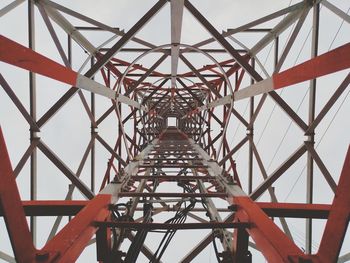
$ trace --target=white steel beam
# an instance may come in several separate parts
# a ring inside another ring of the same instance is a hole
[[[181,33],[183,17],[184,0],[171,0],[171,45],[172,43],[171,50],[171,87],[175,87],[176,83],[176,79],[178,67],[179,55],[180,49]]]

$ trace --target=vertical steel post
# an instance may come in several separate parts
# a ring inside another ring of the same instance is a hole
[[[278,35],[275,39],[274,44],[274,67],[275,69],[278,63],[279,49],[279,38]]]
[[[250,107],[250,111],[249,115],[250,121],[252,125],[247,129],[247,134],[251,139],[250,141],[249,139],[249,144],[248,163],[248,192],[249,194],[252,193],[253,185],[253,140],[254,126],[252,122],[253,117],[254,113],[254,97],[250,97],[250,103],[249,101]],[[251,62],[252,68],[255,69],[255,59],[253,58],[252,57]],[[251,78],[251,84],[254,84],[254,80],[255,79]]]
[[[90,170],[91,168],[91,191],[94,192],[95,190],[95,143],[93,143],[91,149],[90,159],[91,165]],[[90,100],[91,106],[91,113],[93,117],[93,118],[95,122],[95,95],[92,91],[91,96],[91,102]],[[96,131],[94,124],[94,123],[91,122],[91,138],[93,138]],[[91,57],[91,67],[93,67],[95,60],[94,62],[94,57]]]
[[[313,9],[313,17],[312,36],[311,57],[313,58],[317,56],[318,50],[319,20],[319,4],[316,4]],[[306,201],[308,203],[313,203],[313,183],[314,171],[313,167],[314,165],[312,156],[308,151],[307,156],[307,178]],[[310,82],[309,95],[309,104],[308,123],[309,125],[314,121],[315,117],[315,111],[316,89],[316,79],[312,79]],[[312,219],[306,219],[306,238],[305,243],[306,249],[306,253],[312,253]],[[314,130],[307,134],[306,133],[308,143],[312,144],[312,147],[314,147],[314,134],[315,136]]]
[[[224,86],[224,96],[228,95],[227,94],[227,84],[225,81]],[[224,158],[226,154],[226,149],[224,145],[223,145],[222,156],[222,158]],[[226,114],[228,114],[226,107],[223,107],[223,116],[227,117],[226,116]],[[223,135],[223,143],[226,141],[226,131]],[[223,165],[223,168],[225,171],[226,167],[226,161]]]
[[[32,153],[30,159],[30,200],[37,200],[37,149],[35,148]],[[28,45],[30,49],[35,50],[35,30],[34,9],[34,5],[33,1],[28,1]],[[36,121],[36,80],[35,73],[29,72],[29,79],[30,101],[30,114],[34,121]],[[36,219],[33,215],[30,219],[30,228],[32,235],[34,246],[36,243],[36,226],[37,224]],[[37,132],[30,129],[30,143],[37,139]]]

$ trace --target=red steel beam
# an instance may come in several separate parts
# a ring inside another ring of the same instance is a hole
[[[205,229],[229,228],[248,228],[249,224],[246,223],[234,222],[229,223],[225,222],[220,222],[198,223],[179,223],[175,224],[167,223],[150,223],[128,222],[118,222],[110,221],[98,222],[98,221],[94,224],[100,227],[109,227],[124,228],[139,229],[156,230],[154,229],[163,230],[182,230]]]
[[[120,197],[174,197],[187,198],[185,197],[192,198],[211,197],[226,198],[228,194],[219,192],[211,193],[162,193],[158,192],[160,193],[141,192],[143,193],[137,192],[122,192],[117,195]]]
[[[302,218],[308,218],[327,219],[330,211],[331,205],[319,204],[310,204],[288,203],[275,203],[255,202],[269,217],[279,217]],[[33,201],[22,201],[22,205],[26,216],[73,216],[79,213],[90,201],[64,200],[66,201],[56,200],[35,200]],[[232,205],[230,209],[224,208],[226,212],[234,211],[238,210],[236,205]],[[4,215],[4,210],[0,207],[0,216]],[[146,176],[138,176],[142,178]]]
[[[9,39],[1,35],[0,38],[0,60],[13,65],[48,77],[65,83],[74,86],[76,85],[78,74],[72,70],[32,50],[21,45],[16,42]]]
[[[44,257],[48,257],[42,262],[75,262],[86,246],[98,229],[93,223],[95,221],[103,221],[107,219],[110,213],[108,207],[111,201],[111,195],[100,194],[90,201],[86,207],[80,211],[80,213],[75,217],[52,239],[45,245],[41,252]]]
[[[346,232],[349,223],[350,215],[350,191],[349,193],[350,185],[350,148],[349,146],[341,174],[336,192],[331,208],[329,216],[322,239],[320,245],[317,255],[320,261],[325,263],[328,262],[336,262],[338,258],[339,254]]]
[[[5,143],[1,128],[0,129],[0,200],[0,206],[3,210],[5,222],[15,257],[17,262],[32,262],[35,258],[36,250],[34,246],[25,216],[21,201],[19,192],[16,183],[11,164]]]
[[[73,216],[79,213],[88,203],[88,201],[64,200],[34,200],[32,201],[22,201],[22,205],[26,216]],[[4,215],[4,210],[0,207],[0,216]]]
[[[277,74],[273,75],[274,89],[277,89],[288,86],[305,81],[342,70],[346,69],[350,67],[350,43],[348,43],[335,49],[325,53],[305,62]]]
[[[259,202],[255,202],[268,216],[273,217],[281,217],[304,218],[309,218],[328,219],[329,213],[331,206],[324,204],[311,204],[289,203],[277,203]]]
[[[234,100],[240,100],[279,89],[312,79],[314,79],[329,74],[346,69],[350,68],[350,43],[349,43],[318,56],[293,67],[282,72],[274,74],[272,77],[256,83],[243,89],[237,91],[234,95]]]
[[[269,263],[294,262],[298,262],[299,258],[303,258],[304,254],[299,247],[296,246],[281,230],[259,207],[256,203],[246,196],[240,196],[236,197],[233,197],[233,203],[237,205],[237,211],[235,217],[235,219],[241,222],[247,222],[251,224],[251,227],[247,231],[255,242],[257,246]],[[296,261],[291,260],[291,257],[294,257]]]

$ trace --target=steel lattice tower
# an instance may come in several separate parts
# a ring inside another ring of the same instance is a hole
[[[341,108],[350,109],[346,99],[349,92],[350,42],[350,17],[345,10],[346,1],[299,0],[263,15],[236,26],[231,26],[233,20],[241,14],[237,9],[230,21],[225,21],[226,28],[211,22],[216,16],[209,13],[248,4],[234,2],[220,8],[209,1],[181,0],[153,0],[127,4],[144,6],[124,15],[122,19],[135,21],[126,31],[85,14],[89,8],[74,8],[75,2],[43,0],[16,0],[0,7],[1,24],[0,49],[1,68],[0,193],[1,234],[0,239],[0,259],[13,262],[205,262],[200,253],[211,248],[218,262],[313,262],[346,262],[350,257],[343,245],[349,241],[348,225],[350,216],[350,156],[348,136],[349,120],[346,113],[330,143],[325,156],[318,147]],[[85,1],[80,7],[93,7],[94,11],[109,14],[118,7],[118,1],[109,5],[95,1]],[[186,35],[202,41],[188,43],[183,40]],[[295,228],[295,224],[302,225],[302,240]],[[274,122],[273,115],[277,110],[279,118]]]

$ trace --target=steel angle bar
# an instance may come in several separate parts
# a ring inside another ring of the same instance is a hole
[[[129,40],[148,22],[155,14],[161,10],[161,8],[168,2],[165,0],[158,0],[158,2],[139,20],[126,34],[122,36],[118,42],[109,49],[109,51],[100,58],[86,74],[86,75],[90,77],[93,75],[109,61]]]
[[[305,144],[309,153],[311,154],[312,158],[315,162],[319,168],[328,184],[334,193],[336,192],[337,185],[327,168],[318,154],[313,146],[308,143]]]
[[[78,176],[79,178],[83,169],[89,154],[91,151],[95,142],[95,134],[93,134],[88,145],[87,146],[80,163],[76,173],[77,178]],[[60,217],[61,216],[57,217],[51,230],[48,237],[48,240],[52,239],[53,237],[56,233],[62,220],[62,216]],[[75,187],[74,185],[71,185],[66,195],[65,200],[69,200],[73,198],[72,197]]]
[[[227,32],[222,35],[225,37],[241,32],[258,25],[269,21],[289,13],[293,13],[293,15],[290,15],[295,17],[296,14],[293,12],[301,9],[305,6],[305,2],[300,2],[298,3],[293,5],[286,8],[280,10],[268,15],[253,21],[246,24],[238,27],[234,29],[231,29]],[[215,42],[215,38],[210,38],[208,39],[195,44],[194,46],[196,47],[200,47],[210,43]],[[184,52],[187,51],[188,50],[184,50]]]
[[[1,73],[0,76],[0,83],[4,90],[15,105],[21,113],[22,115],[28,123],[33,131],[37,132],[41,131],[40,130],[37,124],[34,120],[30,115],[24,106],[13,91],[9,85],[3,77]]]
[[[130,87],[129,87],[124,95],[127,96],[131,94],[150,74],[154,72],[154,70],[169,56],[166,54],[164,54],[144,73],[142,75],[136,82],[132,83]]]
[[[192,262],[193,259],[201,252],[212,242],[213,238],[213,234],[211,233],[209,233],[206,237],[199,242],[194,248],[179,261],[182,263],[187,263]]]
[[[102,29],[116,34],[121,36],[125,34],[124,30],[119,30],[118,28],[114,28],[100,22],[92,19],[89,17],[85,16],[80,13],[74,11],[63,6],[48,0],[41,0],[41,3],[43,3],[47,6],[49,6],[61,11],[72,16],[96,26],[98,29]],[[136,37],[132,37],[131,40],[135,42],[150,48],[156,47],[152,44],[140,39]]]
[[[290,50],[294,43],[302,27],[311,8],[311,6],[308,6],[303,9],[303,10],[298,21],[297,22],[296,26],[295,26],[293,31],[280,57],[277,64],[276,64],[274,69],[274,73],[279,72],[282,67],[284,62],[290,51]]]
[[[13,172],[14,172],[15,177],[17,177],[23,168],[27,161],[29,159],[33,152],[39,142],[40,139],[38,138],[36,139],[34,139],[28,147],[27,149],[16,166]]]
[[[0,17],[4,16],[6,14],[12,10],[25,1],[26,0],[14,0],[14,1],[10,3],[4,7],[0,10]]]
[[[350,68],[350,45],[349,43],[342,46],[318,56],[298,65],[279,73],[274,74],[273,76],[237,91],[233,93],[233,100],[236,101],[248,98],[254,96],[270,92],[279,89],[291,86],[298,83],[330,74],[346,69]],[[228,95],[215,101],[211,105],[212,107],[226,104],[232,96]],[[200,109],[203,110],[202,106]]]
[[[180,51],[180,47],[178,44],[180,43],[181,39],[182,22],[183,18],[184,0],[172,0],[170,4],[171,14],[171,41],[172,45],[171,48],[171,85],[172,87],[176,87],[176,80],[178,68],[178,63]]]
[[[156,230],[166,230],[171,229],[182,230],[205,229],[229,228],[249,228],[249,223],[237,223],[233,222],[229,223],[223,222],[219,222],[197,223],[183,223],[179,224],[167,223],[153,223],[125,222],[103,221],[95,221],[94,224],[96,226],[123,228],[139,229]]]
[[[54,237],[46,243],[42,250],[47,262],[57,261],[58,262],[75,262],[78,258],[98,229],[93,223],[95,221],[101,221],[106,220],[110,213],[108,206],[111,202],[111,195],[105,194],[99,194],[90,201],[87,206],[83,209]]]
[[[185,6],[187,9],[203,26],[222,46],[237,62],[243,68],[257,81],[258,81],[262,80],[261,76],[253,69],[239,53],[239,52],[234,49],[227,41],[201,13],[188,1],[185,1]]]
[[[306,129],[305,134],[309,134],[314,131],[314,130],[322,120],[329,111],[334,104],[343,93],[349,85],[350,81],[350,74],[348,74],[344,80],[337,89],[325,105],[319,113],[315,119],[309,126],[307,130]]]
[[[144,243],[141,248],[141,252],[150,260],[153,258],[154,252],[152,252]],[[130,232],[128,236],[128,239],[132,242],[134,240],[135,236],[134,234]],[[159,263],[162,263],[162,261],[159,261]]]
[[[250,194],[250,196],[253,200],[257,200],[277,179],[292,165],[307,151],[307,148],[304,143],[302,146],[301,146],[284,162],[263,182]]]
[[[251,139],[252,146],[252,150],[259,167],[260,170],[264,180],[266,180],[268,177],[266,170],[263,164],[262,160],[255,144],[253,140]],[[287,236],[288,235],[292,241],[293,239],[289,227],[286,221],[283,217],[280,217],[280,221],[283,229]],[[274,191],[273,190],[271,186],[270,188],[269,186],[268,191],[271,197],[272,202],[273,202],[277,203],[278,201]]]
[[[43,143],[45,142],[40,141],[37,146],[54,165],[73,183],[80,191],[86,198],[91,199],[95,196],[94,194],[83,181],[79,179],[75,173],[71,171],[69,167],[63,163],[63,162],[48,146]]]
[[[79,88],[87,90],[91,92],[126,104],[133,107],[145,109],[137,102],[125,96],[118,94],[113,90],[95,81],[72,70],[57,63],[50,59],[7,38],[0,36],[1,50],[0,48],[1,53],[0,60],[16,66],[42,75]]]
[[[4,260],[6,262],[12,263],[16,263],[16,262],[15,258],[11,256],[4,252],[0,251],[0,259]]]
[[[248,136],[245,136],[230,152],[226,154],[224,158],[221,160],[220,160],[218,164],[221,166],[222,165],[236,152],[249,140]]]
[[[348,23],[350,23],[350,16],[342,10],[337,7],[328,1],[326,0],[322,0],[321,3],[324,6],[335,14],[339,16],[342,19]]]
[[[2,208],[4,215],[5,222],[15,257],[17,262],[32,262],[34,259],[37,251],[34,246],[22,205],[18,189],[13,172],[7,149],[5,143],[1,128],[0,129],[0,178],[1,182],[0,187],[0,205]]]
[[[321,262],[336,262],[338,258],[346,232],[347,228],[349,224],[350,204],[350,195],[349,191],[350,187],[350,146],[348,149],[343,166],[340,177],[335,196],[333,201],[328,219],[325,228],[317,254],[317,255]]]
[[[331,208],[331,205],[321,204],[310,204],[288,203],[255,202],[269,217],[303,218],[328,219]],[[34,201],[22,201],[22,205],[26,216],[74,216],[87,205],[90,201],[65,200],[63,201],[51,200],[38,200]],[[159,203],[178,202],[182,200],[190,200],[188,199],[181,199],[159,199],[143,201],[141,199],[140,203],[145,202]],[[217,212],[225,212],[225,213],[238,211],[238,206],[234,204],[227,208],[217,208]],[[206,212],[205,208],[194,208],[192,212]],[[176,209],[165,205],[163,211],[173,211]],[[134,211],[140,211],[143,209],[137,206]],[[0,209],[0,216],[4,215],[3,209]],[[224,222],[229,222],[229,220],[224,220]],[[204,222],[202,218],[200,221]]]
[[[121,157],[121,156],[114,151],[103,138],[98,135],[97,134],[96,138],[112,155],[115,158],[124,166],[128,165],[127,164]]]

